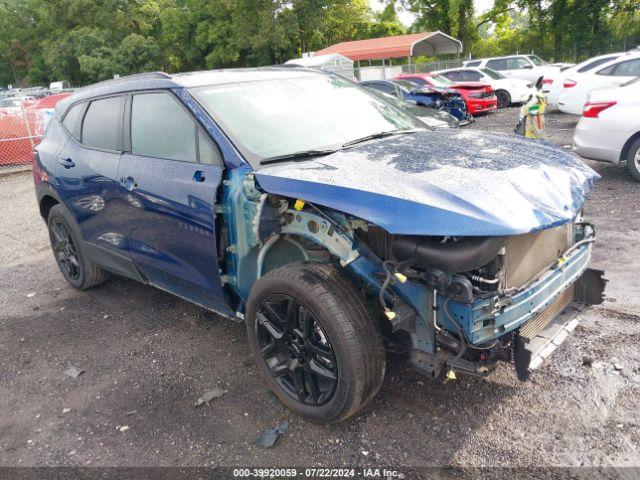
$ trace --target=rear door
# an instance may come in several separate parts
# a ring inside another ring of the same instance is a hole
[[[89,255],[93,261],[117,273],[134,277],[123,240],[127,231],[121,216],[121,199],[118,175],[118,169],[123,141],[124,95],[115,95],[95,99],[74,105],[65,114],[62,123],[69,136],[63,148],[58,154],[55,179],[56,189],[67,208],[73,213],[79,225]]]
[[[501,72],[508,77],[526,79],[524,80],[536,81],[539,75],[539,71],[526,57],[511,57],[507,59],[506,70]]]
[[[125,132],[125,151],[121,159],[118,174],[126,200],[123,207],[125,220],[129,225],[127,239],[132,258],[150,283],[215,311],[229,313],[223,297],[219,269],[215,222],[215,208],[217,191],[223,176],[223,162],[218,148],[185,107],[170,91],[139,92],[127,97]]]

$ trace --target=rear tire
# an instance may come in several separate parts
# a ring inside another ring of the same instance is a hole
[[[335,423],[345,420],[359,411],[375,396],[383,381],[385,366],[384,348],[379,331],[367,309],[364,297],[344,276],[331,266],[306,262],[300,262],[283,266],[268,273],[254,284],[247,304],[246,323],[250,348],[261,376],[279,399],[289,408],[301,416],[318,423]]]
[[[633,176],[635,180],[640,182],[640,138],[637,138],[632,144],[629,149],[626,160],[628,172]]]
[[[503,90],[498,90],[495,92],[497,99],[497,108],[500,109],[506,108],[510,105],[511,101],[511,99],[510,95],[507,91]]]
[[[47,222],[50,240],[55,259],[61,272],[67,281],[76,289],[83,290],[99,285],[108,279],[108,274],[89,259],[84,250],[80,232],[72,215],[62,205],[55,205],[51,209],[47,218]]]

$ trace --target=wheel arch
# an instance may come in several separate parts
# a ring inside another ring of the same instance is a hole
[[[49,214],[51,210],[55,205],[59,205],[60,203],[56,198],[49,194],[45,194],[39,201],[39,208],[41,216],[47,222]]]
[[[638,131],[629,137],[629,138],[622,147],[619,159],[619,161],[623,161],[627,160],[627,156],[633,143],[637,140],[640,139],[640,131]]]

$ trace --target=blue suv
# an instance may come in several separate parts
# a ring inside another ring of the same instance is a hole
[[[41,213],[48,226],[53,253],[65,280],[78,289],[94,287],[115,274],[153,285],[226,317],[246,323],[249,344],[262,377],[279,398],[294,411],[317,422],[340,422],[367,406],[381,386],[385,370],[385,345],[404,352],[414,368],[428,376],[489,375],[500,361],[514,363],[518,377],[525,380],[576,324],[585,305],[602,302],[603,272],[586,268],[595,236],[593,227],[581,219],[581,207],[597,175],[577,158],[546,143],[486,133],[428,129],[412,115],[344,78],[316,70],[272,68],[216,71],[174,75],[151,73],[91,85],[58,104],[47,134],[37,149],[33,173]]]

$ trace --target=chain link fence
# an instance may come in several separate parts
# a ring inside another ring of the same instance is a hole
[[[32,167],[34,149],[42,138],[53,112],[55,103],[69,94],[65,93],[38,98],[27,95],[22,91],[15,90],[10,92],[5,92],[0,98],[0,176],[10,173],[28,170]]]

